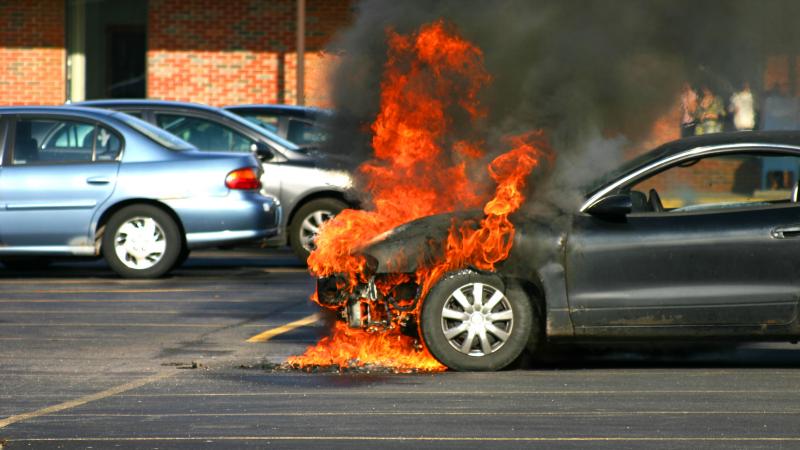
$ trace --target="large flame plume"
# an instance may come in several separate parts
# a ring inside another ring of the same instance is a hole
[[[508,139],[514,148],[494,159],[488,166],[489,177],[496,185],[493,194],[479,178],[469,176],[485,162],[481,139],[453,135],[452,114],[459,114],[476,123],[486,114],[478,99],[479,90],[491,81],[484,67],[481,50],[456,34],[453,29],[441,20],[422,27],[410,36],[388,31],[389,50],[382,87],[380,112],[372,126],[374,159],[358,168],[366,179],[374,208],[370,210],[345,210],[325,225],[316,241],[317,247],[308,260],[310,272],[319,277],[347,273],[350,285],[336,286],[347,291],[364,282],[365,259],[352,251],[387,230],[417,218],[460,209],[483,207],[484,218],[479,221],[452,222],[444,248],[444,255],[435,263],[421,266],[414,275],[423,296],[444,273],[469,266],[492,271],[497,263],[507,258],[513,241],[514,227],[508,217],[522,205],[527,176],[538,164],[546,145],[542,133],[530,133]],[[334,365],[379,365],[401,371],[417,370],[436,371],[445,369],[419,342],[400,333],[397,327],[379,332],[369,332],[337,323],[331,335],[287,362],[295,366]],[[397,275],[377,287],[382,290],[408,280],[408,275]]]

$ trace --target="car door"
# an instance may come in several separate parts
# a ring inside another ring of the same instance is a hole
[[[591,333],[599,326],[622,334],[641,333],[644,327],[662,333],[685,333],[709,327],[753,327],[756,332],[764,327],[786,325],[796,319],[800,292],[800,214],[795,187],[798,182],[790,176],[800,167],[800,158],[795,154],[754,153],[729,153],[686,161],[657,174],[649,174],[622,187],[621,192],[628,192],[634,197],[634,211],[622,220],[583,214],[577,217],[567,243],[567,283],[571,314],[578,333]],[[769,185],[761,168],[776,165],[784,168],[782,183]]]
[[[23,249],[70,253],[93,253],[94,237],[91,232],[91,225],[94,215],[114,190],[119,165],[118,158],[122,148],[122,140],[115,132],[103,125],[70,117],[41,115],[31,116],[23,115],[13,118],[10,124],[0,179],[0,221],[3,225],[0,238],[6,251],[16,251]]]

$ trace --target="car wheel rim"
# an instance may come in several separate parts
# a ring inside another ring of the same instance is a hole
[[[311,252],[316,248],[314,241],[319,231],[321,224],[330,219],[335,215],[332,211],[324,210],[319,210],[313,212],[304,218],[301,223],[299,239],[303,248],[307,251]]]
[[[507,342],[511,335],[514,316],[511,304],[505,295],[499,290],[490,285],[482,283],[471,283],[462,286],[452,292],[443,306],[441,323],[444,335],[452,347],[464,354],[478,357],[488,355],[497,351]]]
[[[119,260],[126,266],[132,269],[141,270],[152,268],[163,258],[167,243],[165,234],[162,228],[154,219],[147,217],[136,217],[128,220],[121,225],[116,232],[114,240],[114,250]]]

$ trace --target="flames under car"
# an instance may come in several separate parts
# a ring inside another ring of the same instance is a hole
[[[422,340],[432,355],[447,367],[458,370],[497,370],[510,364],[526,350],[536,351],[544,342],[562,340],[688,340],[707,339],[796,341],[800,333],[798,301],[800,297],[800,209],[797,176],[787,185],[765,183],[769,171],[800,174],[800,132],[755,132],[691,138],[667,144],[625,165],[587,191],[582,204],[556,220],[526,214],[524,210],[512,215],[515,231],[511,253],[491,273],[464,266],[440,276],[424,294],[417,273],[440,258],[450,227],[476,215],[472,213],[436,215],[412,221],[372,240],[357,251],[365,258],[364,270],[353,278],[340,274],[318,279],[319,304],[338,311],[351,327],[377,331],[398,327]],[[730,177],[709,178],[709,169],[730,171]]]

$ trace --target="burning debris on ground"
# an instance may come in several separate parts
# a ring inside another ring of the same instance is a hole
[[[274,373],[288,373],[299,372],[319,374],[321,373],[340,374],[374,375],[431,373],[441,372],[441,370],[430,370],[422,368],[412,367],[398,367],[394,365],[363,364],[356,360],[354,360],[349,363],[342,365],[334,363],[332,364],[317,364],[311,365],[285,362],[281,363],[265,363],[258,367],[259,369]]]

